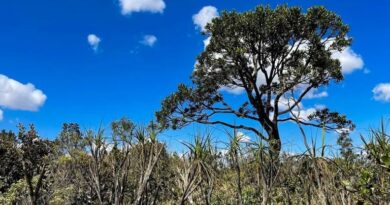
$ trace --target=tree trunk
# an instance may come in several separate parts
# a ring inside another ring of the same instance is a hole
[[[236,181],[237,179],[237,203],[238,205],[242,205],[243,203],[242,199],[242,195],[241,178],[241,172],[239,163],[238,158],[238,154],[236,150],[234,154],[235,156],[235,160],[234,158],[235,164],[235,168],[237,177]]]
[[[271,153],[272,159],[274,159],[278,158],[281,150],[281,141],[279,131],[277,127],[277,125],[272,125],[272,129],[266,130],[269,137],[269,145],[271,149]]]
[[[162,146],[159,150],[158,145],[158,144],[150,146],[151,152],[149,156],[149,159],[147,167],[145,171],[145,174],[140,176],[139,184],[136,196],[136,200],[134,201],[134,205],[136,205],[140,204],[145,188],[155,166],[163,149],[163,147]],[[155,154],[153,150],[154,149],[156,149],[156,153]],[[153,147],[156,146],[155,148]]]
[[[262,194],[262,200],[261,205],[268,205],[269,201],[269,193],[267,188],[264,188]]]
[[[94,168],[91,167],[91,164],[89,170],[92,178],[93,180],[93,184],[92,188],[93,188],[98,199],[98,204],[100,205],[104,204],[102,202],[100,182],[99,170],[99,166],[96,164],[94,165],[92,165]]]

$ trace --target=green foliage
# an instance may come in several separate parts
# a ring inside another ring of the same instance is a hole
[[[9,189],[12,184],[15,183],[22,178],[22,164],[19,157],[17,145],[18,144],[17,139],[15,134],[11,132],[7,132],[3,130],[0,134],[0,165],[1,163],[0,170],[0,191],[5,192]]]
[[[11,205],[16,202],[26,200],[27,196],[27,185],[25,181],[25,180],[22,179],[12,184],[8,191],[0,195],[0,204],[9,205]]]
[[[368,143],[362,136],[362,139],[365,145],[365,147],[367,151],[368,156],[385,169],[390,172],[390,136],[385,132],[384,123],[382,122],[380,129],[377,130],[371,129],[371,133],[370,140]]]
[[[241,13],[235,11],[222,13],[219,18],[214,18],[211,23],[207,25],[205,34],[210,37],[210,43],[198,57],[196,67],[191,77],[193,86],[179,85],[178,90],[163,101],[160,111],[155,114],[162,128],[180,128],[194,122],[204,124],[225,126],[231,128],[242,129],[253,133],[270,144],[273,151],[278,154],[281,149],[281,143],[279,133],[279,124],[283,122],[292,122],[310,126],[323,127],[327,130],[346,128],[353,129],[353,123],[344,116],[326,109],[318,110],[309,117],[310,122],[305,122],[297,117],[291,117],[287,115],[299,107],[302,100],[309,91],[343,79],[340,62],[332,57],[333,52],[340,51],[351,44],[351,38],[347,36],[348,27],[339,16],[323,7],[313,7],[304,12],[298,7],[279,6],[272,10],[269,6],[259,6],[252,10]],[[221,88],[228,88],[241,89],[245,97],[238,99],[233,103],[229,102]],[[220,119],[228,114],[238,119],[244,119],[254,121],[260,126],[250,126],[249,123],[239,124]],[[292,102],[287,108],[283,108],[279,103],[288,98]]]
[[[32,204],[33,199],[38,204],[122,204],[135,203],[140,193],[139,204],[256,204],[264,202],[264,197],[268,196],[267,203],[282,204],[316,204],[316,202],[336,204],[342,201],[349,201],[353,204],[382,204],[390,199],[390,174],[384,156],[388,156],[389,136],[382,125],[378,130],[372,129],[368,140],[364,138],[363,154],[357,153],[350,138],[346,135],[341,135],[339,141],[339,157],[328,158],[327,154],[316,154],[317,152],[326,153],[323,148],[332,149],[325,144],[324,132],[320,149],[313,147],[311,153],[295,154],[282,154],[276,161],[275,156],[270,156],[268,151],[269,147],[261,141],[255,142],[242,142],[242,135],[237,134],[237,129],[231,136],[229,148],[217,149],[210,133],[195,135],[193,143],[183,143],[188,151],[182,156],[166,151],[165,145],[158,140],[158,133],[151,127],[144,128],[133,125],[131,121],[122,119],[113,123],[112,136],[107,138],[101,128],[98,132],[86,131],[73,144],[66,140],[55,139],[56,145],[49,141],[41,140],[33,127],[27,132],[22,126],[18,136],[4,131],[1,140],[2,156],[9,157],[9,151],[19,153],[15,161],[30,166],[32,170],[24,170],[22,165],[16,175],[8,175],[2,171],[1,180],[13,176],[20,176],[8,181],[9,185],[2,181],[4,189],[0,193],[0,204]],[[3,170],[10,170],[16,164],[2,158],[0,166]],[[78,132],[67,128],[61,132],[60,138],[72,133]],[[271,183],[265,183],[269,179],[265,173],[276,172]],[[154,166],[150,167],[154,159],[158,159]],[[34,156],[27,157],[23,152],[27,152]],[[67,152],[56,147],[66,147]],[[145,188],[139,189],[143,183]],[[32,165],[31,161],[38,163]],[[141,178],[146,177],[146,181]]]

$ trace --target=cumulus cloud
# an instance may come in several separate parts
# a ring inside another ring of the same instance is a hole
[[[45,102],[47,98],[45,94],[40,90],[36,89],[34,85],[30,83],[24,84],[0,74],[0,107],[17,110],[33,111],[37,111]]]
[[[3,112],[4,111],[0,110],[0,121],[4,120],[3,119]]]
[[[390,83],[381,83],[374,87],[374,89],[372,91],[374,95],[374,99],[378,101],[389,102],[390,102]]]
[[[153,35],[146,35],[142,38],[144,39],[140,42],[143,44],[147,46],[151,46],[150,47],[154,46],[154,45],[157,41],[157,37]]]
[[[88,42],[93,50],[96,52],[98,49],[99,45],[101,41],[101,39],[97,36],[94,34],[89,34],[87,37]]]
[[[332,57],[339,60],[341,64],[343,74],[349,74],[357,70],[359,70],[363,69],[364,64],[363,60],[360,55],[356,54],[349,46],[342,51],[340,52],[334,52],[332,53]]]
[[[219,16],[217,9],[213,6],[205,6],[196,14],[194,14],[192,18],[194,23],[201,31],[205,31],[205,26],[212,21],[212,19]]]
[[[125,15],[130,14],[134,12],[144,12],[159,13],[163,13],[164,10],[166,6],[164,0],[119,0],[119,2],[121,9],[122,14]]]

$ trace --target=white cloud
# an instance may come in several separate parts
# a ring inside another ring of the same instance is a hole
[[[336,129],[335,132],[339,134],[346,133],[352,133],[350,132],[354,131],[349,128],[339,128],[341,129]]]
[[[164,10],[166,6],[164,0],[119,0],[119,1],[121,8],[122,14],[125,15],[130,14],[134,12],[146,12],[159,13],[163,13]]]
[[[0,108],[0,121],[4,120],[3,119],[3,112]]]
[[[194,14],[192,18],[194,23],[197,27],[201,29],[201,31],[205,31],[205,25],[206,27],[207,23],[210,23],[212,19],[219,16],[217,9],[213,6],[205,6],[196,14]]]
[[[251,138],[243,133],[241,132],[237,132],[237,136],[239,140],[239,142],[247,143],[251,142]]]
[[[312,89],[305,95],[305,99],[312,99],[319,98],[328,97],[328,93],[325,91],[323,91],[319,92],[318,89]]]
[[[327,108],[325,107],[327,106],[319,104],[321,105],[315,105],[315,106],[310,108],[304,109],[303,106],[299,108],[294,109],[290,114],[292,118],[298,119],[305,122],[309,121],[309,116],[314,113],[318,110],[321,110]]]
[[[24,84],[0,74],[0,107],[17,110],[36,111],[44,104],[47,98],[45,94],[40,90],[36,89],[34,85],[30,83]]]
[[[313,106],[318,110],[322,110],[327,108],[326,105],[321,104],[317,104]]]
[[[360,55],[356,54],[349,46],[342,51],[340,52],[333,52],[332,54],[332,58],[337,59],[340,61],[342,69],[342,72],[345,74],[349,74],[357,70],[359,70],[363,69],[364,64],[363,60]]]
[[[295,117],[304,121],[308,121],[308,116],[313,113],[317,110],[321,110],[326,108],[326,106],[321,104],[317,104],[313,106],[315,107],[305,109],[302,103],[300,101],[291,111],[290,116],[294,118]],[[289,109],[293,106],[296,101],[296,99],[292,98],[288,98],[282,97],[279,99],[278,106],[279,112],[281,112],[285,111]],[[274,116],[274,112],[270,112],[270,118],[272,119]],[[272,106],[275,106],[275,100],[272,100],[271,103]]]
[[[292,106],[293,106],[296,101],[294,98],[289,98],[281,97],[278,102],[278,107],[279,111],[283,111],[288,109]],[[272,100],[271,103],[275,108],[275,100]],[[298,106],[301,107],[302,107],[302,103],[298,103]]]
[[[308,117],[312,114],[316,112],[316,109],[314,108],[307,108],[309,109],[293,110],[292,113],[292,117],[298,119],[302,120],[303,121],[309,121]]]
[[[361,56],[354,52],[351,47],[348,46],[341,51],[332,51],[332,58],[334,59],[338,59],[340,62],[342,69],[343,74],[349,74],[357,70],[362,70],[364,65],[363,58],[362,60]],[[330,47],[334,41],[334,37],[333,39],[329,39],[329,41],[325,44],[326,48]]]
[[[221,92],[225,92],[236,95],[240,95],[246,90],[242,87],[240,87],[235,85],[232,85],[228,86],[224,86],[220,87],[219,91]]]
[[[372,91],[374,94],[374,99],[378,101],[390,102],[390,83],[381,83],[377,85]]]
[[[143,44],[147,46],[148,46],[152,47],[157,41],[157,37],[153,35],[146,35],[142,38],[144,39],[140,42]]]
[[[88,42],[93,50],[96,52],[98,49],[99,45],[101,41],[101,39],[97,36],[94,34],[89,34],[87,38]]]

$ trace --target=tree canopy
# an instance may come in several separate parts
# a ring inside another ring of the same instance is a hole
[[[196,65],[191,77],[192,85],[188,86],[183,84],[179,85],[178,90],[163,101],[161,110],[155,114],[163,128],[179,128],[194,122],[203,124],[220,125],[250,131],[269,143],[278,153],[281,148],[279,129],[279,123],[286,122],[293,122],[302,125],[321,127],[330,130],[351,130],[354,126],[345,116],[326,108],[318,109],[307,117],[300,117],[300,111],[302,107],[302,101],[310,92],[314,92],[321,87],[343,80],[343,74],[339,60],[332,58],[332,53],[341,51],[351,44],[351,39],[347,34],[349,29],[339,16],[323,7],[313,7],[304,12],[298,7],[279,6],[273,9],[268,6],[259,6],[253,10],[241,13],[235,11],[231,12],[222,12],[221,16],[213,19],[206,27],[205,35],[210,36],[210,42],[202,53],[198,56]],[[225,89],[231,89],[241,91],[245,97],[241,102],[227,102]],[[246,124],[238,124],[223,120],[221,116],[232,115],[237,118],[253,120],[260,126],[250,126]],[[266,130],[266,135],[262,134],[262,130]]]

